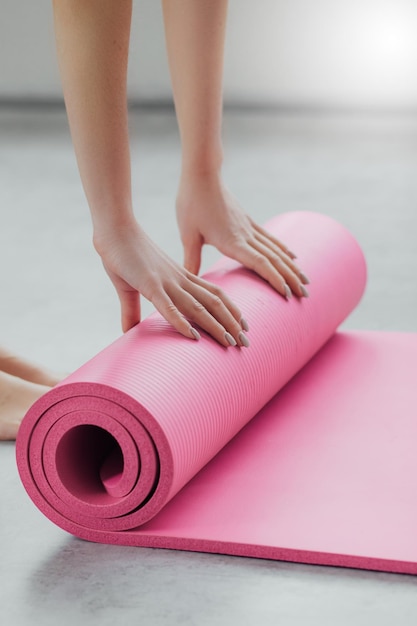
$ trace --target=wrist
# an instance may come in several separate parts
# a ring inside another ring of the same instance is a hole
[[[126,236],[130,234],[134,231],[140,230],[140,226],[137,221],[132,210],[124,210],[116,209],[112,211],[104,211],[99,214],[92,215],[93,221],[93,246],[100,256],[109,243],[120,237]]]
[[[196,152],[188,154],[183,151],[182,157],[181,172],[181,177],[201,179],[221,177],[221,173],[223,162],[223,151],[221,147],[200,153],[196,153]]]

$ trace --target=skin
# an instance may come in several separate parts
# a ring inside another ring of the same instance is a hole
[[[175,105],[181,140],[181,172],[176,203],[177,222],[184,251],[184,267],[175,262],[149,238],[136,218],[132,201],[126,82],[132,6],[132,0],[52,0],[58,60],[70,128],[81,178],[91,213],[93,228],[93,243],[116,290],[120,301],[123,332],[141,321],[140,295],[150,300],[158,311],[184,336],[196,341],[200,335],[194,326],[199,326],[225,347],[250,345],[245,332],[248,328],[240,310],[221,289],[198,276],[203,244],[211,244],[224,254],[238,261],[261,276],[284,297],[309,295],[304,285],[309,281],[294,262],[295,255],[281,242],[270,235],[246,214],[222,180],[223,149],[221,136],[223,63],[227,8],[227,0],[162,0],[167,48]],[[57,377],[0,350],[0,439],[14,438],[23,415],[32,403],[58,381]]]
[[[22,418],[32,404],[47,391],[59,382],[59,377],[37,365],[11,353],[4,348],[0,348],[0,440],[10,440],[15,439]]]
[[[144,232],[134,214],[131,190],[131,175],[126,98],[126,81],[132,5],[131,0],[54,0],[53,5],[59,65],[71,131],[79,168],[93,222],[93,243],[120,298],[123,331],[140,322],[140,294],[152,302],[157,310],[185,337],[196,338],[192,331],[194,324],[204,329],[226,348],[230,346],[226,331],[239,346],[249,341],[242,341],[242,313],[221,289],[198,277],[202,246],[207,242],[257,272],[284,296],[288,293],[287,283],[295,294],[303,296],[303,280],[286,247],[257,226],[244,212],[225,186],[221,177],[223,154],[221,138],[223,57],[227,4],[226,0],[163,0],[163,6],[168,55],[182,147],[182,167],[176,207],[180,234],[184,247],[184,267],[170,259]]]

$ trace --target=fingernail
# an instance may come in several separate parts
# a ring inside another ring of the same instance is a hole
[[[195,328],[191,327],[190,326],[190,331],[192,335],[195,340],[199,340],[201,339],[201,335],[199,333]]]
[[[240,321],[241,327],[242,327],[244,331],[249,331],[249,326],[247,321],[242,317]]]
[[[286,284],[284,285],[285,295],[287,299],[293,298],[292,297],[292,293],[290,287]]]
[[[310,282],[309,278],[307,277],[305,273],[301,272],[299,272],[299,276],[303,282],[305,284],[309,284]]]
[[[248,348],[250,345],[250,343],[248,339],[244,333],[242,332],[240,332],[238,336],[238,337],[240,341],[243,346]]]
[[[305,285],[300,285],[300,290],[303,296],[305,297],[309,297],[309,293],[305,287],[303,286]]]
[[[295,253],[290,250],[287,250],[287,254],[293,259],[296,259],[297,257]]]
[[[225,337],[228,343],[232,346],[236,346],[237,344],[237,343],[233,337],[229,332],[226,332],[225,335]]]

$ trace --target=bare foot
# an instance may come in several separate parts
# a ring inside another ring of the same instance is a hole
[[[56,385],[63,378],[37,365],[26,360],[19,356],[13,354],[4,348],[0,346],[0,371],[5,372],[11,375],[36,384],[51,387]]]
[[[26,412],[34,402],[52,387],[30,382],[11,375],[5,372],[0,371],[0,440],[12,440],[16,438],[19,426]]]

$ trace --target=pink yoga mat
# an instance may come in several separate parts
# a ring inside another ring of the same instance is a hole
[[[102,351],[40,400],[29,411],[21,425],[16,448],[18,467],[25,489],[39,509],[57,525],[81,538],[104,543],[173,548],[413,573],[417,573],[417,512],[414,490],[417,462],[414,450],[417,433],[415,367],[417,335],[388,333],[334,333],[359,301],[367,281],[364,256],[350,232],[327,216],[305,212],[284,214],[271,221],[266,227],[298,252],[298,262],[311,279],[309,299],[284,300],[264,281],[228,258],[220,261],[205,278],[220,285],[240,307],[249,324],[251,348],[223,348],[203,333],[200,343],[181,337],[156,313]]]

